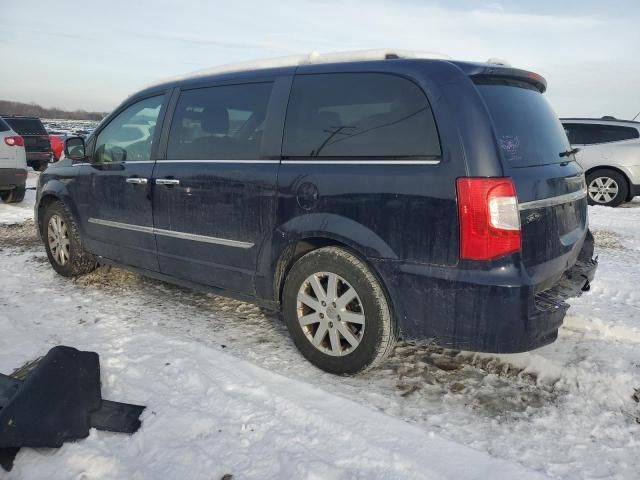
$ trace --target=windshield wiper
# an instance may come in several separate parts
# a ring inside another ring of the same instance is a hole
[[[558,153],[561,158],[564,157],[568,157],[575,154],[579,152],[581,150],[578,148],[573,148],[573,149]]]

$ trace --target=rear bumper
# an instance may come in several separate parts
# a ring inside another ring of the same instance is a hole
[[[27,171],[23,169],[0,169],[0,190],[11,190],[17,187],[19,188],[25,186],[27,177]]]
[[[35,162],[50,162],[52,156],[51,152],[42,152],[26,151],[26,159],[28,164]]]
[[[540,292],[536,285],[527,283],[517,267],[503,267],[496,271],[473,271],[382,261],[375,264],[389,291],[400,336],[404,339],[434,339],[439,345],[457,349],[496,353],[513,353],[531,350],[553,342],[557,337],[557,332],[569,307],[565,300],[578,295],[588,288],[597,267],[597,261],[592,259],[593,249],[593,237],[589,234],[584,243],[577,262],[550,288]]]

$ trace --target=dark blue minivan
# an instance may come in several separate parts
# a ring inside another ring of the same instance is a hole
[[[387,52],[377,60],[346,58],[328,63],[320,57],[275,68],[230,68],[167,81],[134,94],[122,103],[87,139],[67,138],[64,158],[40,176],[36,206],[37,224],[53,268],[65,277],[91,272],[99,262],[116,264],[155,278],[280,309],[296,346],[314,365],[333,373],[356,373],[379,363],[392,349],[396,340],[430,339],[449,348],[489,352],[521,352],[553,342],[568,307],[564,300],[587,289],[596,269],[588,223],[585,180],[559,120],[543,95],[547,82],[538,74],[501,65],[469,63],[439,58],[407,58]]]

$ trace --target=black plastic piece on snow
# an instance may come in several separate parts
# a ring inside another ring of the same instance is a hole
[[[99,358],[95,352],[82,352],[70,347],[60,346],[51,349],[23,381],[0,374],[0,465],[7,470],[11,469],[15,455],[21,447],[60,447],[64,442],[88,437],[90,428],[133,434],[141,425],[139,417],[145,407],[103,400],[101,396]]]

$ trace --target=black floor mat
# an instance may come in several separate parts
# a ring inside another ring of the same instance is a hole
[[[139,417],[145,407],[103,400],[101,396],[99,356],[93,352],[83,352],[70,347],[60,346],[50,350],[22,380],[0,374],[0,464],[6,471],[12,468],[14,459],[20,447],[60,447],[64,442],[87,437],[91,428],[131,434],[137,431],[141,425]]]

